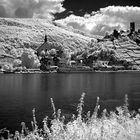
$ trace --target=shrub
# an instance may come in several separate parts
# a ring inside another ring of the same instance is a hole
[[[44,50],[43,49],[40,53],[41,58],[42,57],[45,57],[46,54]]]
[[[18,54],[17,49],[14,48],[10,50],[10,54],[16,58],[17,56],[18,58]]]
[[[5,39],[2,37],[0,37],[0,42],[5,42]]]
[[[56,53],[56,49],[51,49],[49,52],[49,53],[51,56],[55,56],[57,52]]]
[[[24,49],[24,50],[21,56],[22,66],[25,66],[27,68],[38,68],[40,65],[40,63],[37,56],[32,49]]]
[[[130,68],[132,68],[132,70],[140,70],[140,67],[138,65],[134,65]]]
[[[6,71],[12,71],[13,70],[13,66],[10,64],[6,64],[3,66],[3,70]]]
[[[16,58],[13,62],[13,67],[20,67],[22,64],[21,60],[17,59]]]

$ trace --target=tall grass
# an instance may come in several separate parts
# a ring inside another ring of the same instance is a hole
[[[85,93],[83,93],[80,98],[79,103],[77,107],[77,115],[73,115],[70,121],[66,123],[65,118],[61,113],[60,109],[56,110],[54,102],[52,98],[51,99],[51,103],[53,111],[53,119],[51,120],[51,124],[49,124],[48,117],[47,115],[43,120],[43,128],[39,129],[37,125],[35,110],[35,109],[32,110],[33,116],[32,127],[32,131],[29,131],[26,126],[24,122],[22,122],[22,127],[21,132],[20,134],[17,130],[13,136],[11,136],[9,132],[9,140],[15,139],[16,140],[121,140],[139,140],[140,138],[140,116],[139,112],[130,112],[128,108],[129,104],[128,103],[128,97],[129,96],[125,95],[124,104],[122,107],[117,107],[115,111],[108,112],[105,108],[102,113],[102,117],[98,117],[98,111],[100,108],[99,101],[99,97],[97,97],[97,100],[95,108],[93,112],[88,111],[85,117],[83,114],[83,109],[84,103]]]

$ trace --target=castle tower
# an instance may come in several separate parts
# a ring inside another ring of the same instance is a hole
[[[130,30],[131,34],[133,32],[135,32],[135,22],[131,22],[130,25]]]

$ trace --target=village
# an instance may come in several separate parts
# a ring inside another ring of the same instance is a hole
[[[137,36],[135,35],[140,33],[135,31],[135,24],[134,22],[130,23],[130,31],[126,32],[122,31],[118,32],[117,30],[114,30],[112,34],[109,35],[107,32],[103,39],[91,40],[91,42],[89,45],[89,47],[84,49],[85,50],[77,51],[72,51],[62,48],[58,48],[48,47],[47,44],[47,35],[45,35],[44,43],[39,47],[38,47],[36,51],[38,58],[39,56],[40,64],[40,70],[44,72],[46,71],[53,72],[51,71],[62,72],[85,72],[106,71],[117,71],[122,70],[137,70],[139,69],[139,65],[134,59],[130,57],[133,61],[128,61],[125,59],[121,59],[117,57],[117,50],[118,48],[116,47],[119,41],[126,40],[136,40],[131,42],[139,45],[140,41],[138,38],[133,38]],[[106,46],[105,42],[112,42],[112,46],[110,47]]]
[[[130,25],[130,29],[127,31],[122,31],[124,30],[117,31],[116,29],[111,33],[106,32],[106,34],[101,38],[94,39],[93,37],[89,43],[85,48],[81,49],[75,48],[75,50],[71,50],[66,48],[66,46],[61,46],[59,47],[54,45],[50,45],[48,36],[45,33],[44,38],[44,43],[34,50],[30,49],[27,48],[23,49],[23,52],[19,58],[14,59],[16,58],[9,56],[5,56],[7,57],[11,57],[12,61],[13,64],[7,65],[1,65],[0,68],[1,73],[51,73],[56,72],[60,73],[79,72],[86,72],[109,71],[128,71],[139,70],[140,68],[140,30],[136,31],[135,28],[135,23],[131,21]]]

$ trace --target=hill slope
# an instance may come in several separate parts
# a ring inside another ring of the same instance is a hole
[[[114,45],[115,43],[115,51],[117,52],[117,56],[119,59],[123,59],[128,61],[134,63],[134,65],[140,65],[140,48],[139,44],[138,46],[136,42],[132,40],[127,37],[123,37],[125,38],[122,38],[118,40],[114,41],[116,42],[113,44],[111,41],[104,42],[104,46],[107,46],[109,48],[114,48]]]
[[[59,27],[48,21],[44,19],[18,19],[4,18],[0,18],[0,54],[7,53],[5,54],[9,54],[13,56],[20,55],[21,52],[24,47],[29,47],[29,46],[34,49],[35,49],[39,46],[44,42],[44,35],[47,34],[48,38],[48,42],[56,47],[63,47],[68,48],[74,50],[78,48],[82,49],[86,47],[90,41],[91,40],[90,37],[87,37],[77,33],[75,33]]]
[[[95,39],[93,37],[85,34],[79,31],[72,29],[65,28],[58,25],[54,22],[53,23],[45,19],[22,19],[4,18],[0,18],[0,61],[12,61],[14,57],[16,57],[20,56],[23,51],[23,47],[24,48],[32,47],[30,48],[35,49],[38,47],[44,42],[44,37],[46,33],[48,40],[48,44],[55,47],[60,47],[67,48],[72,50],[76,50],[78,49],[82,50],[86,47],[88,47],[90,42],[91,42],[91,39]],[[124,59],[130,61],[136,60],[135,61],[140,64],[140,46],[138,45],[133,41],[128,38],[122,39],[124,38],[121,39],[116,41],[115,45],[116,47],[115,51],[117,52],[117,57],[121,59]],[[114,45],[112,41],[105,41],[101,43],[105,46],[110,48],[114,48]]]

